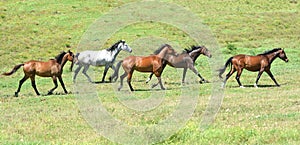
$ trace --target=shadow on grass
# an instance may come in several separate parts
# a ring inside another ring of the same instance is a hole
[[[281,86],[274,85],[276,84],[272,85],[257,85],[259,89],[260,88],[272,88],[281,87],[282,85],[286,85],[286,83],[283,84],[279,85]],[[255,88],[254,85],[242,85],[246,88]],[[228,88],[241,88],[238,86],[228,86]]]

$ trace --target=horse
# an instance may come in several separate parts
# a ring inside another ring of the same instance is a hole
[[[259,72],[256,81],[254,85],[254,87],[258,87],[257,85],[260,78],[263,72],[266,72],[278,87],[280,86],[275,79],[273,75],[270,70],[272,62],[278,57],[284,61],[287,62],[289,61],[286,55],[284,50],[281,48],[275,48],[271,50],[255,56],[251,56],[242,54],[236,55],[228,59],[225,64],[224,67],[219,70],[219,77],[222,78],[222,74],[225,72],[226,68],[229,64],[231,65],[231,69],[229,73],[227,74],[223,84],[222,87],[224,87],[226,82],[232,74],[236,71],[237,71],[236,79],[238,83],[241,88],[244,88],[239,79],[241,75],[244,68],[249,71],[253,72],[257,71]]]
[[[172,67],[177,68],[183,68],[183,73],[182,82],[184,85],[187,69],[188,69],[192,70],[201,80],[198,82],[202,83],[209,82],[203,78],[194,66],[196,59],[202,54],[210,58],[212,57],[212,56],[209,50],[204,46],[196,46],[192,45],[190,49],[186,49],[180,54],[178,56],[170,55],[166,57],[166,62],[163,67],[167,66],[165,65],[167,64]],[[151,79],[153,75],[153,73],[151,73],[149,77],[146,81],[147,84]]]
[[[15,73],[19,68],[23,66],[24,77],[19,81],[19,85],[17,90],[15,93],[15,97],[18,97],[18,94],[20,91],[22,85],[29,77],[31,80],[31,84],[34,90],[37,95],[41,95],[40,94],[36,87],[35,80],[35,76],[37,75],[43,77],[51,77],[55,86],[50,91],[49,89],[48,95],[54,94],[53,93],[53,92],[58,86],[57,81],[57,77],[63,89],[66,94],[68,93],[65,87],[64,83],[62,79],[63,68],[66,62],[69,61],[73,62],[74,56],[74,54],[69,50],[66,52],[62,52],[53,59],[48,60],[50,61],[45,62],[41,61],[31,60],[21,64],[16,65],[10,72],[2,73],[2,75],[7,76],[9,76]]]
[[[124,40],[120,40],[111,46],[110,48],[99,51],[91,51],[89,50],[81,52],[76,54],[75,59],[75,64],[79,66],[78,67],[75,71],[75,74],[73,78],[73,82],[75,82],[77,74],[82,69],[80,68],[84,67],[82,72],[87,78],[89,82],[92,82],[91,79],[86,72],[89,68],[90,65],[95,66],[105,66],[105,67],[101,83],[103,83],[105,79],[105,77],[109,68],[112,68],[115,72],[115,66],[114,68],[113,64],[117,56],[122,49],[131,53],[132,51],[132,49],[128,46]],[[111,83],[111,79],[110,77],[110,81]]]
[[[122,66],[125,72],[120,77],[120,85],[118,89],[119,92],[123,86],[123,80],[127,75],[127,82],[131,91],[135,91],[134,90],[131,84],[131,80],[134,70],[141,72],[149,72],[154,73],[157,78],[159,83],[162,90],[166,90],[165,89],[162,84],[161,79],[160,77],[164,69],[163,65],[164,61],[164,58],[168,56],[169,55],[178,55],[175,51],[170,45],[166,44],[164,44],[155,52],[160,52],[155,55],[145,56],[129,56],[124,59],[124,60],[119,62],[118,65],[119,67],[122,62]]]

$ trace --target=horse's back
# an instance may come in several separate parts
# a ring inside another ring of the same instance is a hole
[[[265,67],[267,62],[267,58],[262,55],[251,56],[251,55],[240,54],[235,56],[234,56],[232,60],[233,65],[238,65],[236,66],[244,68],[250,71],[258,71],[263,67]]]
[[[32,60],[25,63],[24,62],[23,70],[26,74],[31,76],[32,75],[37,75],[43,77],[49,77],[55,75],[59,72],[59,64],[54,59],[50,59],[50,60],[46,62],[42,61]]]
[[[146,57],[140,56],[129,56],[124,59],[122,64],[123,68],[129,68],[142,72],[152,72],[153,70],[153,66],[155,65],[159,65],[159,61],[161,61],[161,59],[155,55],[151,55],[149,56],[144,56]]]
[[[78,62],[81,63],[91,65],[98,66],[102,66],[113,61],[115,59],[111,57],[111,56],[106,50],[96,51],[87,50],[87,51],[80,52],[77,59],[78,59]]]

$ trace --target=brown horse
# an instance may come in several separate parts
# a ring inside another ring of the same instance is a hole
[[[118,62],[121,63],[124,70],[125,71],[123,75],[120,76],[120,87],[117,89],[120,90],[123,86],[123,80],[127,75],[127,82],[129,86],[131,91],[135,91],[134,90],[131,84],[131,80],[134,70],[136,70],[140,72],[149,72],[154,73],[158,80],[162,90],[164,90],[165,89],[162,84],[161,79],[160,77],[162,73],[164,68],[163,65],[164,58],[168,56],[169,55],[177,55],[177,54],[173,48],[170,45],[166,44],[165,44],[156,51],[159,51],[159,53],[155,55],[145,56],[147,57],[137,56],[131,56],[127,57],[122,61]]]
[[[202,54],[210,58],[211,58],[211,54],[208,49],[204,46],[191,46],[191,49],[185,49],[185,51],[177,56],[172,55],[168,55],[166,58],[166,62],[163,67],[165,67],[167,63],[170,67],[181,68],[185,69],[183,71],[182,83],[184,83],[187,70],[188,69],[192,70],[201,80],[199,81],[200,83],[209,82],[203,78],[194,66],[196,59]],[[151,79],[153,74],[152,72],[146,82],[147,84]]]
[[[237,70],[237,74],[236,79],[240,87],[243,87],[239,79],[244,68],[250,71],[259,71],[254,87],[257,87],[257,84],[260,78],[262,73],[265,71],[271,78],[277,86],[280,86],[275,79],[273,75],[270,70],[271,66],[271,63],[278,57],[284,61],[288,63],[288,59],[283,49],[281,48],[275,48],[275,49],[265,52],[265,53],[254,56],[244,55],[242,54],[234,56],[229,58],[225,64],[224,68],[220,69],[219,77],[222,78],[222,76],[221,76],[225,71],[227,66],[230,64],[232,65],[231,68],[230,72],[227,74],[223,84],[223,88],[224,87],[226,82],[231,75]]]
[[[58,87],[57,82],[57,78],[58,78],[65,93],[68,93],[65,87],[64,83],[62,79],[63,68],[66,62],[69,61],[73,62],[74,55],[70,50],[67,52],[62,52],[53,59],[48,60],[50,61],[45,62],[33,60],[17,65],[10,72],[4,73],[1,75],[9,76],[16,72],[22,65],[25,76],[19,81],[19,86],[16,92],[15,93],[15,97],[18,97],[18,94],[20,91],[22,85],[29,77],[31,80],[31,84],[37,95],[40,95],[36,87],[35,80],[35,75],[37,75],[43,77],[52,77],[55,87],[51,89],[48,93],[48,95],[52,94],[54,90]]]

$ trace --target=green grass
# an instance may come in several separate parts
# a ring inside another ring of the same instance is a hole
[[[271,70],[281,87],[273,87],[274,82],[264,73],[259,82],[260,88],[253,88],[257,73],[244,71],[241,77],[241,81],[247,88],[240,89],[233,75],[227,82],[224,99],[221,108],[214,121],[205,131],[199,131],[199,125],[209,100],[212,84],[198,84],[196,76],[189,72],[190,84],[199,87],[199,95],[196,110],[191,118],[184,127],[164,141],[156,144],[300,144],[299,122],[300,118],[299,108],[300,80],[299,71],[300,63],[299,42],[300,24],[299,5],[286,0],[268,1],[251,0],[227,1],[169,1],[175,3],[195,13],[209,27],[219,43],[223,53],[224,61],[231,56],[240,53],[254,55],[276,47],[284,47],[290,62],[286,63],[278,59],[273,62]],[[7,72],[15,65],[33,59],[45,61],[57,55],[60,51],[70,49],[75,51],[82,36],[92,23],[114,8],[131,1],[118,1],[114,0],[96,1],[62,1],[58,0],[44,1],[13,1],[0,1],[0,54],[2,59],[0,63],[0,72]],[[24,72],[20,71],[9,77],[0,76],[0,144],[115,144],[97,133],[84,119],[78,106],[78,102],[72,81],[72,73],[68,70],[69,62],[64,71],[63,77],[67,90],[72,91],[72,94],[62,95],[63,89],[59,86],[54,92],[58,95],[44,96],[53,85],[52,80],[48,78],[36,77],[37,86],[42,96],[37,97],[34,92],[29,81],[25,82],[18,98],[12,97]],[[162,104],[155,109],[145,112],[134,111],[119,103],[118,97],[113,88],[118,86],[119,81],[115,84],[97,84],[95,88],[99,94],[99,98],[112,116],[130,125],[147,125],[156,124],[172,113],[178,104],[180,94],[182,70],[167,67],[162,76],[167,90]],[[129,55],[150,54],[157,46],[144,50],[144,48],[138,48],[137,40],[150,36],[165,38],[178,47],[174,48],[179,52],[184,48],[195,43],[185,33],[169,25],[155,22],[145,22],[131,25],[117,32],[105,43],[104,47],[108,47],[118,39],[125,39],[134,49],[132,54],[121,52],[117,59],[119,60]],[[150,86],[143,83],[149,75],[135,72],[132,84],[135,89],[144,90],[135,92],[133,97],[146,98],[152,93],[159,94],[163,91],[147,91]],[[205,78],[212,80],[212,76],[207,57],[200,56],[196,63],[196,67]],[[89,73],[97,72],[92,80],[101,80],[103,68],[91,67]],[[125,93],[129,88],[125,82],[121,93]],[[151,84],[157,81],[154,76]],[[113,72],[109,70],[108,75]],[[227,48],[237,48],[231,50]]]

